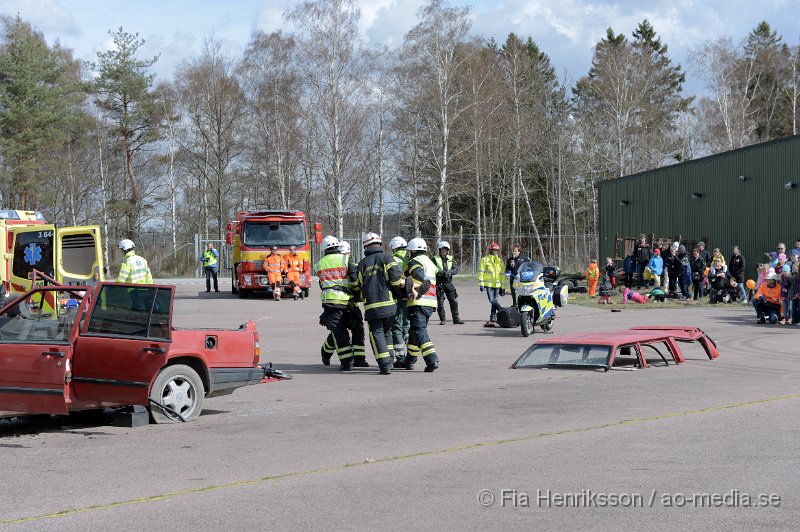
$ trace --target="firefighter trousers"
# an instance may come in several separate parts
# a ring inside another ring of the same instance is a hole
[[[349,306],[345,315],[345,319],[347,328],[350,332],[351,338],[352,356],[356,357],[365,358],[366,354],[365,345],[365,332],[363,316],[361,309],[357,306]]]
[[[416,305],[408,308],[410,329],[407,349],[407,364],[414,364],[420,354],[428,366],[432,366],[438,363],[438,357],[434,346],[428,334],[428,321],[434,310],[433,307]]]
[[[348,331],[346,314],[348,309],[346,306],[334,305],[323,305],[323,312],[319,322],[331,332],[323,345],[323,350],[332,348],[338,356],[342,365],[352,365],[353,357],[350,335]]]
[[[394,350],[392,342],[392,328],[395,320],[395,316],[388,316],[388,317],[371,320],[368,320],[370,337],[370,341],[376,360],[380,361],[380,359],[390,357]]]
[[[397,300],[396,305],[397,309],[394,322],[392,329],[392,340],[395,350],[401,351],[405,345],[409,334],[409,317],[407,305],[407,301],[403,300]]]
[[[437,310],[440,321],[442,322],[446,321],[446,315],[444,303],[446,298],[448,300],[453,321],[454,322],[459,321],[458,296],[455,286],[450,282],[444,282],[446,283],[437,284],[436,288],[437,300]]]

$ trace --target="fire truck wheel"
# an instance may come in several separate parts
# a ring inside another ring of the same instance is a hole
[[[248,290],[240,289],[238,291],[238,295],[240,299],[245,299],[249,297],[249,292]]]

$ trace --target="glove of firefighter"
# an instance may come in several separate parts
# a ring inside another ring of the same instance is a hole
[[[421,284],[419,288],[416,292],[416,296],[415,299],[420,299],[423,295],[427,293],[432,283],[428,280],[424,280]]]
[[[505,296],[506,292],[504,288],[500,288],[499,293],[500,297]]]
[[[480,286],[479,288],[480,292],[484,292],[484,286]]]
[[[405,288],[406,296],[408,300],[416,300],[416,292],[413,286],[413,280],[410,276],[406,277],[405,284]]]

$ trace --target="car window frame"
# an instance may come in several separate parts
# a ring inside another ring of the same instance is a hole
[[[84,291],[84,293],[79,304],[74,318],[65,333],[65,338],[61,340],[27,339],[21,340],[6,340],[0,339],[0,345],[71,345],[75,328],[80,326],[81,309],[85,300],[90,296],[86,293],[87,287],[79,287],[79,289],[73,289],[72,287],[58,286],[37,286],[13,299],[0,308],[0,319],[12,309],[23,303],[26,299],[45,292],[69,292],[78,295],[77,292]],[[57,320],[58,307],[54,309]],[[40,301],[44,300],[43,295]]]
[[[159,285],[125,284],[121,283],[105,283],[100,286],[96,296],[91,303],[91,307],[87,312],[80,331],[79,335],[85,337],[122,339],[151,342],[168,343],[172,343],[172,312],[175,293],[175,287]],[[156,289],[156,294],[150,307],[146,327],[147,335],[143,336],[102,332],[90,332],[88,329],[96,307],[101,301],[102,290],[108,287],[141,288],[145,287],[148,288]],[[169,338],[150,336],[150,331],[152,327],[153,311],[160,290],[167,290],[170,294],[168,312],[168,326]]]

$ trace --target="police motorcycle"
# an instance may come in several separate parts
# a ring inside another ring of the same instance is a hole
[[[517,298],[517,304],[520,314],[520,324],[522,335],[526,337],[533,333],[536,326],[540,327],[545,333],[552,330],[555,317],[555,308],[565,306],[568,302],[568,286],[557,283],[560,273],[557,267],[550,266],[544,267],[536,261],[527,261],[519,266],[514,282]]]

